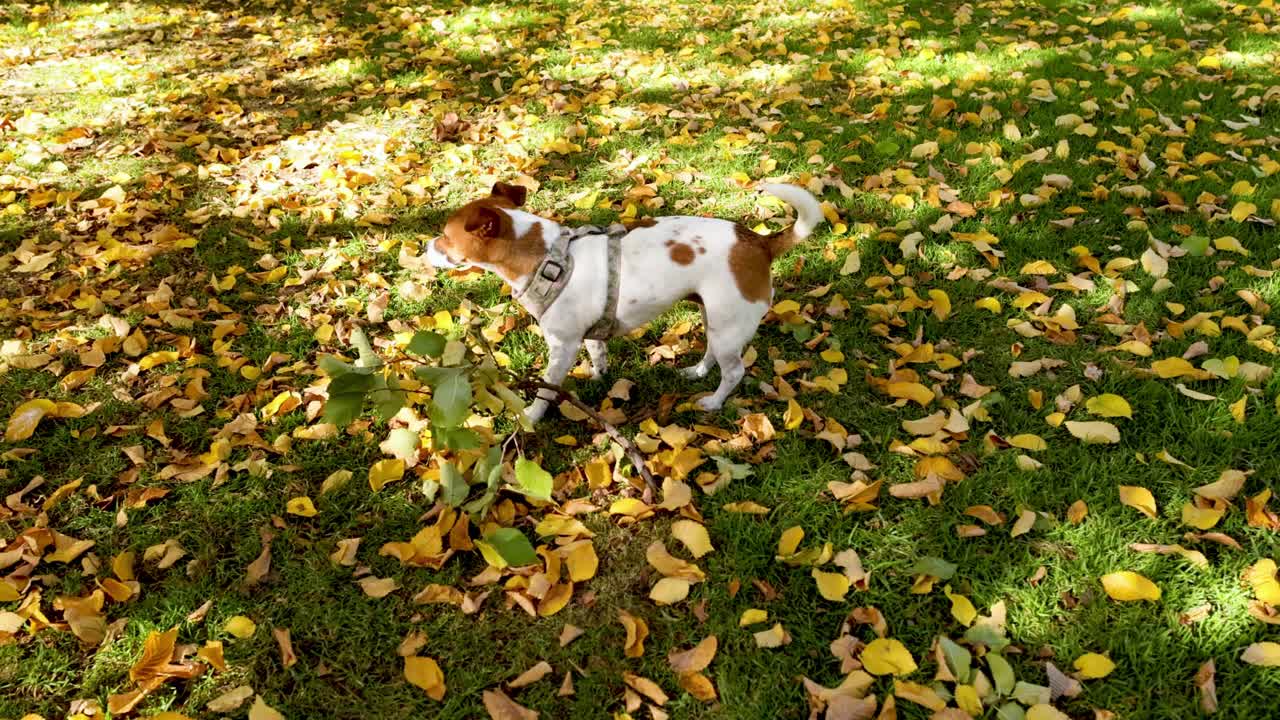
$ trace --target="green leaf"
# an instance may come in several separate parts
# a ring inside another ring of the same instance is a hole
[[[1207,236],[1202,236],[1194,235],[1186,238],[1181,242],[1181,247],[1186,250],[1189,255],[1198,256],[1204,256],[1209,248],[1210,240]]]
[[[456,428],[470,415],[470,405],[473,397],[469,380],[461,369],[449,368],[455,372],[445,375],[433,388],[430,416],[433,423],[446,428]]]
[[[957,565],[936,557],[927,556],[918,560],[908,571],[913,574],[927,575],[943,580],[947,580],[953,577],[958,567]]]
[[[744,463],[734,463],[728,458],[722,455],[716,455],[711,458],[716,462],[719,473],[727,473],[733,479],[737,480],[744,479],[754,474],[754,469],[750,464]]]
[[[317,363],[318,367],[328,376],[332,378],[355,370],[355,368],[349,363],[332,354],[324,354],[319,356]]]
[[[389,420],[399,412],[404,406],[404,394],[399,388],[399,384],[396,377],[376,373],[374,390],[371,394],[371,398],[380,417],[385,421]]]
[[[972,656],[969,650],[963,647],[943,635],[939,639],[939,643],[942,648],[945,659],[953,675],[961,683],[966,684],[970,681]]]
[[[381,359],[374,350],[363,330],[357,327],[352,331],[351,336],[352,344],[356,347],[359,356],[355,364],[359,367],[377,367],[383,364]]]
[[[964,639],[973,645],[983,645],[997,652],[1010,645],[1008,639],[996,628],[990,624],[976,623],[965,632]]]
[[[463,509],[477,522],[487,514],[490,507],[496,499],[497,491],[502,474],[502,452],[501,443],[490,448],[486,456],[477,462],[472,474],[473,479],[485,485],[486,491],[482,496],[468,503]]]
[[[441,484],[433,480],[424,479],[421,485],[421,489],[425,497],[425,503],[432,503],[437,495],[441,488]]]
[[[1002,696],[1006,696],[1013,692],[1016,682],[1016,677],[1011,665],[1003,656],[993,652],[986,655],[987,660],[997,692]]]
[[[518,483],[524,494],[532,498],[550,502],[553,486],[553,477],[536,463],[521,456],[515,463],[515,475]]]
[[[445,462],[441,467],[441,476],[440,483],[443,491],[442,502],[451,507],[457,507],[464,502],[469,492],[470,488],[465,479],[452,462]]]
[[[412,354],[434,358],[440,357],[444,350],[446,343],[446,338],[441,334],[428,330],[416,332],[407,346],[407,351]]]
[[[433,425],[432,430],[433,445],[437,448],[456,450],[471,450],[481,448],[480,436],[474,431],[466,428],[444,428]]]
[[[527,537],[516,528],[500,528],[487,536],[485,540],[492,545],[510,566],[519,566],[528,565],[536,562],[537,558],[535,551]]]
[[[373,388],[374,380],[372,376],[354,372],[348,372],[333,377],[328,387],[329,396],[324,409],[324,420],[343,428],[352,422],[360,415],[367,393]]]
[[[1001,706],[998,710],[996,716],[998,720],[1025,720],[1025,711],[1018,703],[1009,702]]]
[[[891,140],[883,140],[876,144],[874,147],[875,152],[881,155],[888,156],[896,154],[900,148],[899,144]]]

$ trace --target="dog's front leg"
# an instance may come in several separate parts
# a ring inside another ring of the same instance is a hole
[[[581,338],[566,342],[558,338],[547,336],[546,341],[548,345],[548,361],[543,377],[544,382],[554,385],[560,385],[571,370],[582,342]],[[538,397],[526,411],[526,418],[535,423],[541,420],[556,395],[553,391],[543,389],[538,392]]]

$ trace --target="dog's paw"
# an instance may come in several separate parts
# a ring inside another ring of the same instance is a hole
[[[698,400],[696,404],[701,410],[710,412],[718,410],[722,407],[722,403],[715,400],[713,396],[707,396]]]
[[[549,405],[545,400],[538,399],[524,410],[524,414],[527,420],[532,424],[536,424],[541,421],[547,410]]]
[[[699,364],[679,369],[678,372],[683,378],[695,380],[704,378],[710,373],[708,369]]]

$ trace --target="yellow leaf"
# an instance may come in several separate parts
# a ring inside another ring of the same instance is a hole
[[[570,580],[574,582],[582,582],[590,579],[595,576],[598,569],[599,560],[593,545],[590,540],[584,540],[574,544],[567,552],[565,563],[568,568]]]
[[[705,526],[692,520],[682,519],[673,523],[671,530],[673,537],[682,543],[695,559],[700,558],[714,550]]]
[[[907,648],[898,640],[890,638],[877,638],[869,643],[864,649],[860,658],[867,672],[879,676],[891,674],[897,676],[903,676],[908,675],[916,671],[917,665]]]
[[[1117,601],[1158,601],[1161,596],[1161,589],[1147,578],[1137,573],[1130,571],[1121,571],[1102,576],[1101,581],[1108,596]]]
[[[813,567],[811,574],[817,584],[818,590],[822,597],[830,601],[837,602],[843,601],[851,586],[849,579],[842,573],[823,572]]]
[[[1132,418],[1132,410],[1129,404],[1123,397],[1114,394],[1106,393],[1089,399],[1086,403],[1086,409],[1092,414],[1104,417],[1121,417]]]
[[[262,696],[258,695],[255,700],[248,713],[248,720],[285,720],[284,716],[266,703]]]
[[[689,593],[691,584],[688,580],[672,577],[664,577],[657,582],[651,591],[649,596],[657,605],[670,605],[685,600]]]
[[[1275,667],[1280,666],[1280,644],[1273,642],[1258,642],[1248,646],[1240,657],[1242,661],[1253,665],[1269,667]]]
[[[1113,661],[1104,655],[1096,653],[1087,653],[1074,660],[1073,666],[1079,673],[1081,679],[1097,679],[1105,677],[1111,673],[1116,667]]]
[[[997,298],[990,296],[977,300],[974,304],[975,308],[987,310],[994,314],[998,314],[1003,310],[1000,302]]]
[[[311,499],[306,496],[300,496],[291,499],[287,502],[286,511],[290,514],[297,515],[303,517],[312,517],[316,515],[317,511]]]
[[[739,623],[739,627],[745,627],[753,624],[757,624],[768,620],[768,612],[765,610],[751,608],[744,611],[740,618]]]
[[[951,592],[951,587],[948,585],[944,587],[944,593],[951,602],[951,613],[956,620],[966,627],[969,627],[977,617],[978,613],[971,601],[965,596]]]
[[[1024,720],[1070,720],[1070,716],[1058,710],[1051,705],[1040,703],[1029,707],[1025,713]]]
[[[160,365],[176,361],[179,356],[177,351],[157,351],[144,356],[138,363],[141,370],[148,370]]]
[[[721,508],[728,512],[763,515],[770,512],[769,508],[753,501],[736,501],[738,502],[728,503]]]
[[[1246,408],[1247,396],[1242,396],[1239,400],[1231,404],[1229,408],[1231,414],[1236,423],[1243,424],[1246,418]]]
[[[786,429],[792,430],[800,426],[804,419],[804,413],[802,408],[794,398],[788,399],[788,407],[784,414],[784,425]]]
[[[1210,508],[1201,508],[1192,503],[1187,503],[1182,507],[1181,516],[1183,523],[1201,530],[1209,530],[1218,524],[1226,509]]]
[[[975,687],[971,685],[962,684],[955,687],[955,699],[958,707],[971,717],[977,717],[982,715],[983,707],[981,699]]]
[[[1244,222],[1249,216],[1257,213],[1258,209],[1257,205],[1250,202],[1242,201],[1238,201],[1232,209],[1230,214],[1232,219],[1236,222]]]
[[[777,556],[784,557],[793,555],[798,547],[804,536],[804,529],[798,525],[785,530],[780,537],[778,544],[778,549]]]
[[[179,630],[176,626],[168,631],[161,633],[152,631],[145,640],[142,654],[130,670],[130,680],[136,682],[145,682],[160,677],[161,669],[169,663],[173,654]]]
[[[224,630],[237,638],[244,639],[251,637],[256,631],[256,624],[248,617],[238,615],[229,619],[224,625]]]
[[[1068,431],[1074,436],[1089,444],[1113,444],[1120,442],[1120,435],[1118,430],[1113,424],[1100,421],[1081,422],[1075,421],[1066,421],[1065,425]]]
[[[1053,275],[1058,272],[1054,265],[1044,260],[1037,260],[1025,264],[1021,269],[1021,274],[1036,275]]]
[[[1006,439],[1011,446],[1030,451],[1042,451],[1047,449],[1047,443],[1040,436],[1033,434],[1020,434]]]
[[[1067,519],[1073,524],[1079,524],[1084,520],[1088,513],[1088,505],[1082,500],[1077,500],[1068,508]]]
[[[1243,247],[1239,240],[1231,236],[1226,236],[1214,239],[1213,243],[1216,249],[1223,251],[1236,253],[1248,257],[1251,253]]]
[[[1280,584],[1277,580],[1277,564],[1271,558],[1263,558],[1247,569],[1244,577],[1250,584],[1256,598],[1260,601],[1269,605],[1280,605]]]
[[[1121,503],[1134,508],[1149,518],[1155,519],[1158,512],[1157,505],[1153,495],[1148,489],[1138,486],[1119,486],[1119,494]]]
[[[636,617],[624,610],[619,612],[619,620],[626,630],[626,637],[624,641],[624,655],[629,658],[638,658],[644,655],[644,642],[649,634],[649,629],[646,621],[641,618]]]
[[[57,404],[49,399],[35,399],[22,404],[13,412],[5,432],[5,440],[10,443],[25,440],[31,437],[40,421],[44,416],[56,412]]]
[[[914,401],[923,407],[928,406],[935,398],[934,393],[922,384],[913,382],[889,382],[887,388],[888,394],[892,397],[909,399]]]
[[[1242,489],[1247,476],[1244,472],[1232,469],[1227,469],[1220,474],[1219,479],[1213,482],[1193,489],[1193,492],[1201,497],[1211,500],[1232,500]]]
[[[537,612],[540,617],[549,617],[557,613],[564,608],[572,597],[574,586],[572,582],[558,583],[549,590],[538,605]]]
[[[952,306],[950,299],[945,291],[938,289],[931,289],[928,294],[932,301],[932,311],[939,321],[945,321],[951,312]]]
[[[718,649],[718,639],[714,634],[706,638],[689,650],[681,652],[672,651],[668,655],[669,664],[677,674],[693,673],[702,671],[713,661]]]
[[[1182,358],[1173,357],[1153,362],[1151,367],[1161,379],[1167,379],[1196,374],[1196,368],[1188,361]]]
[[[400,480],[403,476],[405,469],[405,462],[399,458],[392,458],[376,462],[369,468],[369,483],[372,490],[376,492],[389,483]]]
[[[412,684],[424,690],[431,699],[438,701],[442,700],[446,691],[444,676],[438,664],[433,658],[417,656],[404,657],[404,676]]]
[[[767,630],[757,632],[752,634],[757,646],[761,648],[776,648],[790,643],[791,638],[779,622]]]

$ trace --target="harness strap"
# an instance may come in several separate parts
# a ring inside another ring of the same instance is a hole
[[[605,235],[607,239],[607,263],[608,273],[606,303],[602,316],[589,330],[586,337],[590,339],[606,339],[612,336],[617,324],[616,315],[620,283],[621,239],[629,231],[622,224],[614,224],[605,229],[590,225],[564,229],[549,247],[546,255],[522,288],[513,288],[512,298],[520,302],[538,321],[567,286],[572,274],[574,263],[569,248],[570,243],[583,237]]]
[[[620,288],[621,240],[626,231],[623,227],[622,233],[610,232],[608,236],[608,252],[607,257],[608,271],[606,304],[601,318],[590,328],[585,337],[594,340],[605,340],[612,337],[617,328],[617,309]]]

